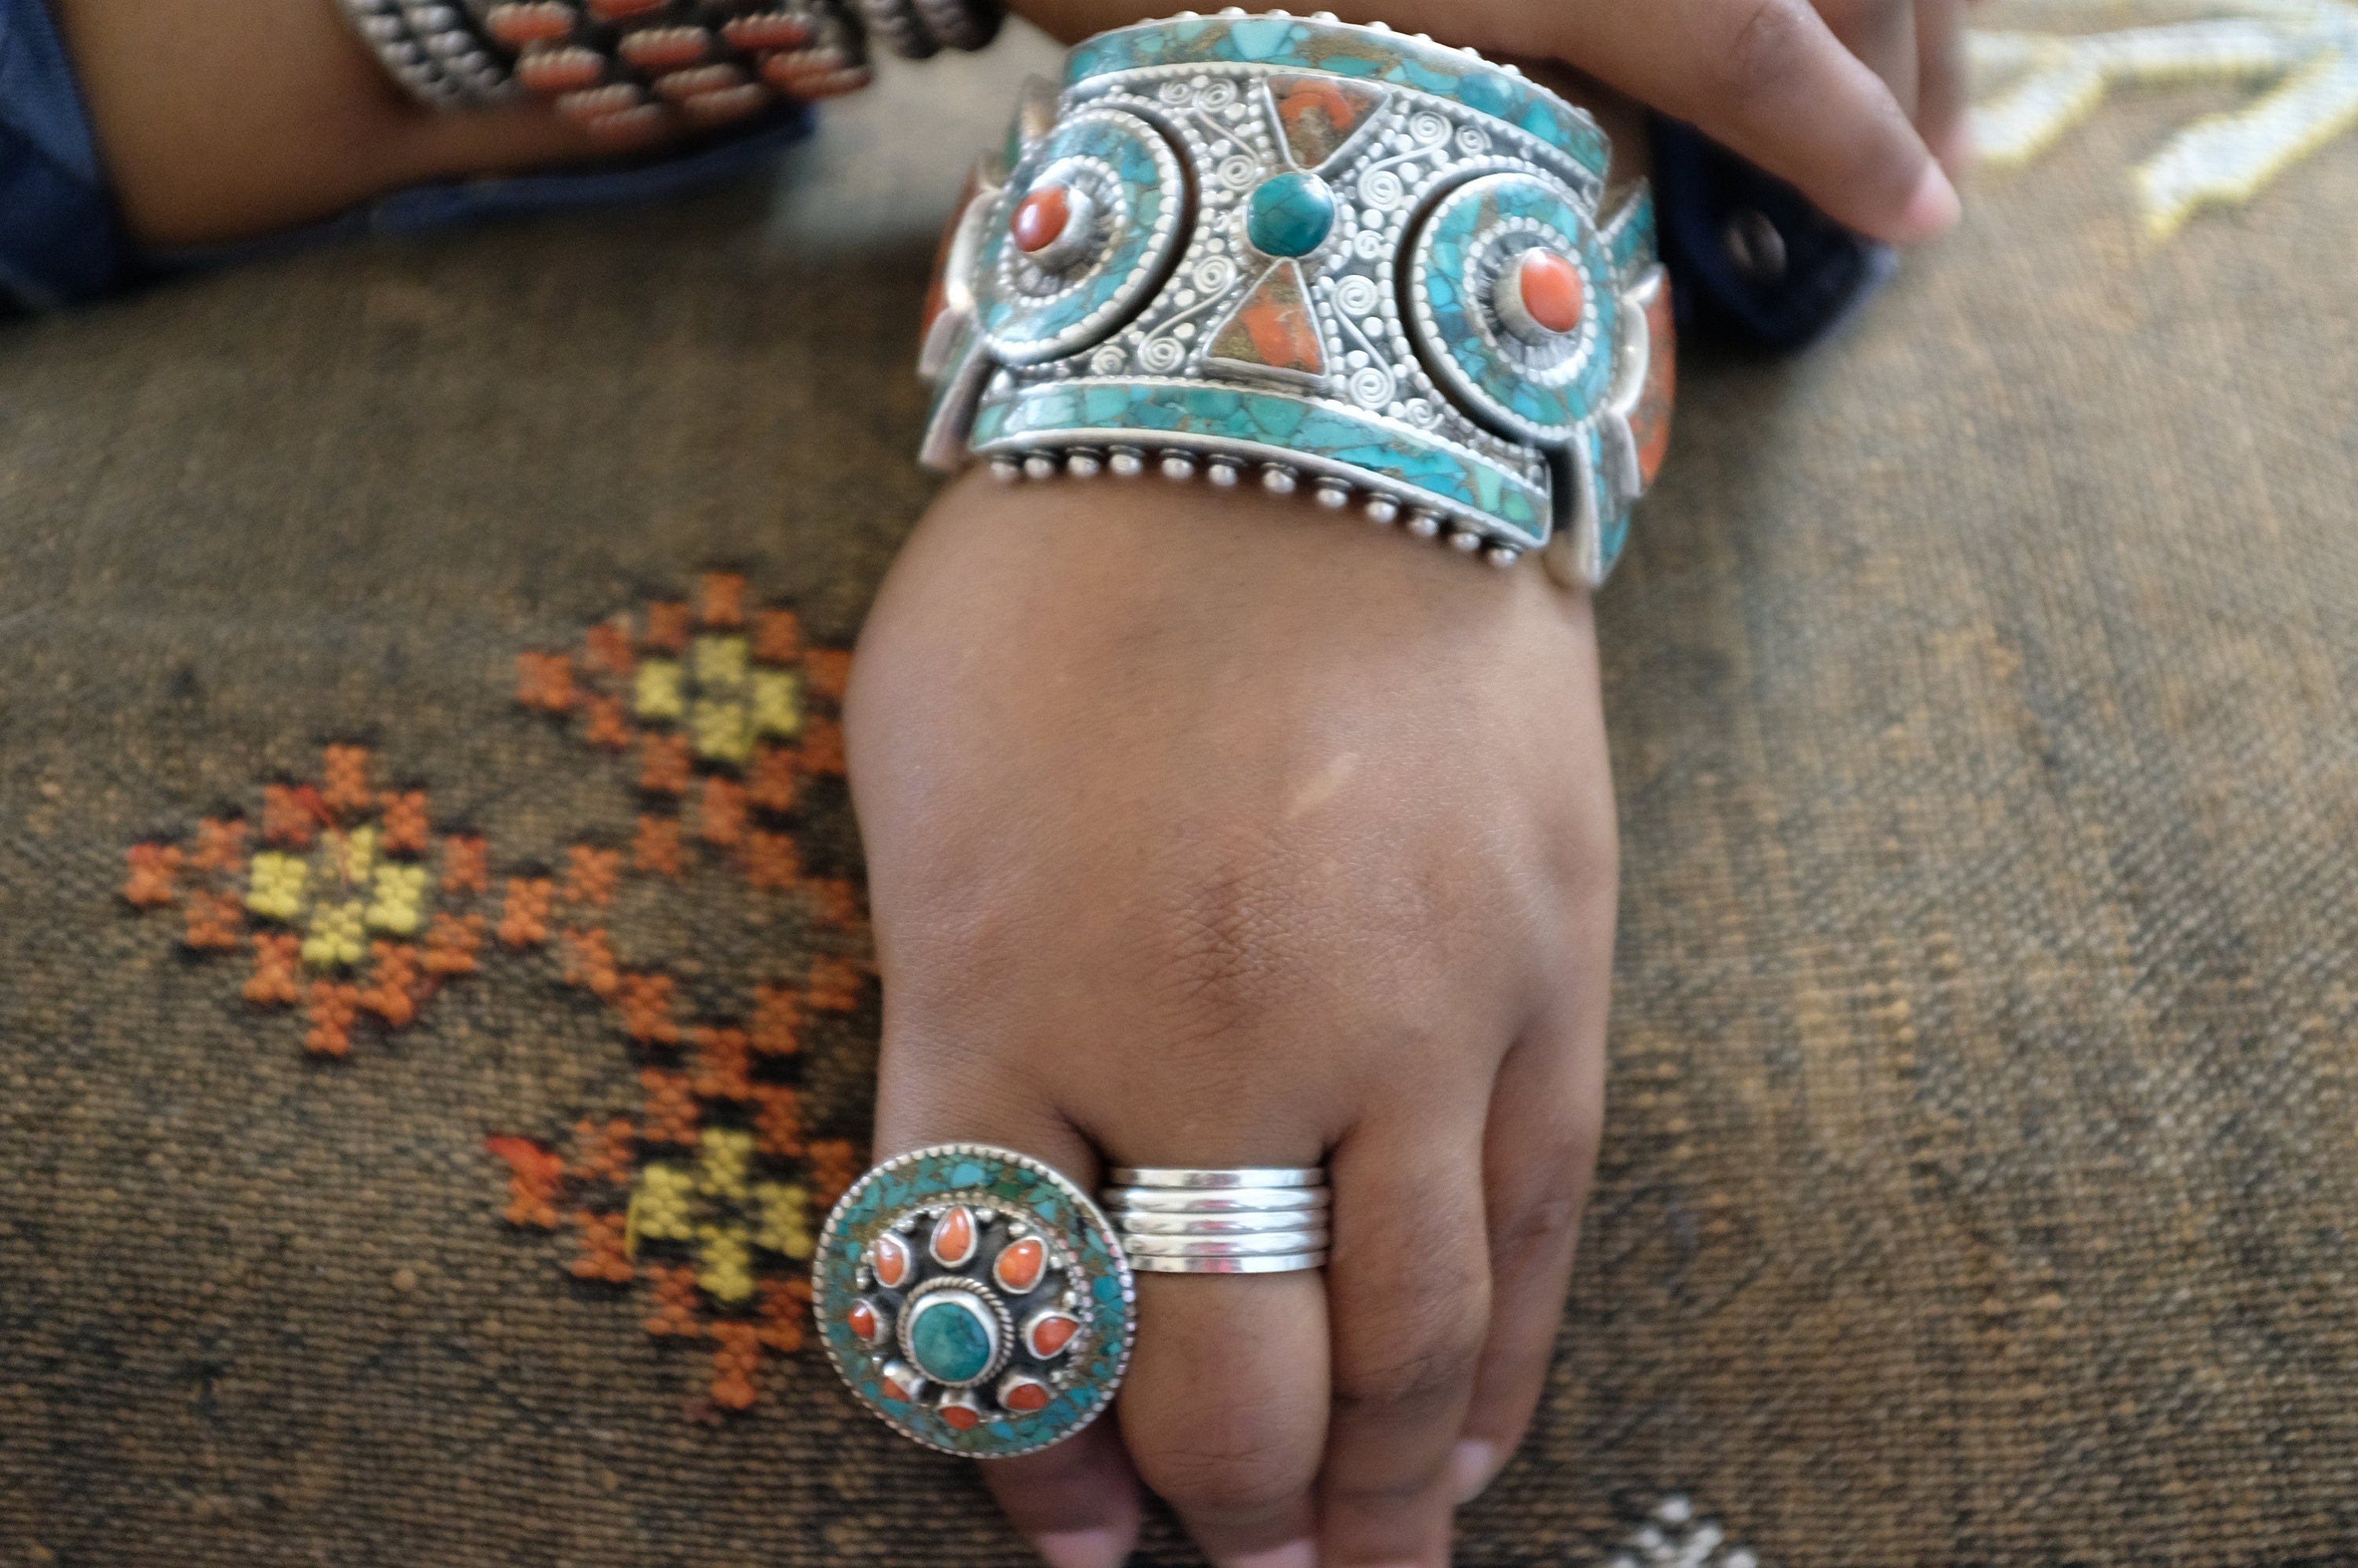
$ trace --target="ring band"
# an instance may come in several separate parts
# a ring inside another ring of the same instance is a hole
[[[1227,1168],[1115,1167],[1100,1197],[1132,1268],[1144,1271],[1174,1273],[1269,1273],[1318,1269],[1327,1259],[1333,1196],[1325,1169],[1315,1166]]]
[[[1279,1257],[1226,1258],[1179,1258],[1143,1254],[1133,1256],[1130,1265],[1138,1272],[1200,1274],[1256,1274],[1300,1271],[1322,1268],[1328,1258],[1325,1250],[1319,1250]]]
[[[1177,1214],[1217,1214],[1278,1211],[1303,1212],[1324,1210],[1331,1206],[1331,1192],[1326,1189],[1235,1189],[1215,1192],[1188,1192],[1133,1188],[1108,1190],[1104,1198],[1109,1212],[1142,1212]]]
[[[1124,1247],[1133,1259],[1142,1256],[1186,1258],[1233,1258],[1279,1256],[1325,1249],[1330,1240],[1330,1232],[1323,1227],[1314,1230],[1301,1230],[1249,1236],[1210,1237],[1124,1234]]]
[[[1115,1167],[1109,1175],[1109,1184],[1115,1188],[1189,1189],[1289,1189],[1323,1187],[1326,1182],[1325,1173],[1321,1167],[1215,1169]]]
[[[1140,1211],[1121,1212],[1118,1227],[1126,1237],[1182,1236],[1254,1236],[1325,1227],[1328,1218],[1326,1209],[1298,1211],[1279,1211],[1230,1214],[1167,1214]]]

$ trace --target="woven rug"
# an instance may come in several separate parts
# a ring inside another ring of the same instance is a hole
[[[754,189],[669,209],[292,257],[0,336],[0,1563],[52,1564],[978,1564],[1027,1563],[964,1468],[900,1444],[850,1405],[804,1335],[798,1266],[813,1213],[860,1165],[877,1011],[833,702],[865,600],[931,487],[909,461],[922,396],[906,368],[929,246],[890,226],[803,244]],[[2056,42],[2171,18],[2132,7],[1985,15],[2000,154],[1960,236],[1919,259],[1840,341],[1790,364],[1690,359],[1672,461],[1602,613],[1626,864],[1609,1141],[1555,1378],[1531,1444],[1464,1525],[1464,1564],[2285,1563],[2358,1555],[2353,1018],[2358,1007],[2358,326],[2349,256],[2358,206],[2352,12],[2255,12],[2243,38]],[[1159,1522],[1141,1563],[1196,1561]]]

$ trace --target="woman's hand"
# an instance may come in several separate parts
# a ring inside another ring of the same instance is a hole
[[[1333,8],[1346,20],[1386,24],[1495,55],[1555,60],[1694,125],[1735,152],[1795,185],[1829,216],[1871,236],[1903,245],[1931,238],[1955,222],[1961,210],[1953,184],[1970,163],[1962,0],[1337,0]],[[1014,0],[1016,10],[1066,41],[1169,13],[1158,0]]]
[[[54,0],[122,214],[135,241],[159,248],[231,240],[315,219],[400,187],[430,179],[534,167],[597,151],[583,133],[541,103],[524,103],[484,114],[440,115],[407,98],[362,45],[332,0]]]
[[[1334,1249],[1325,1271],[1249,1277],[1142,1275],[1136,1357],[1112,1419],[1047,1452],[984,1466],[1009,1514],[1060,1568],[1110,1568],[1137,1530],[1137,1477],[1174,1504],[1215,1562],[1272,1568],[1447,1563],[1452,1509],[1505,1462],[1538,1400],[1555,1335],[1598,1131],[1617,860],[1589,606],[1531,565],[1505,573],[1293,501],[1145,479],[1005,486],[974,476],[945,494],[893,569],[864,632],[847,716],[852,777],[868,853],[886,1011],[876,1154],[969,1140],[1035,1154],[1091,1186],[1106,1165],[1332,1165]]]

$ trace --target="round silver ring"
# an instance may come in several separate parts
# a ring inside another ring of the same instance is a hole
[[[1224,1214],[1173,1214],[1136,1211],[1114,1217],[1118,1230],[1128,1236],[1240,1236],[1296,1230],[1324,1224],[1327,1217],[1325,1209]]]
[[[1102,1199],[1109,1213],[1136,1212],[1185,1214],[1213,1214],[1284,1211],[1308,1213],[1328,1209],[1333,1202],[1329,1188],[1228,1190],[1213,1192],[1135,1188],[1106,1190]]]
[[[1330,1243],[1330,1232],[1325,1227],[1244,1237],[1181,1237],[1125,1234],[1121,1240],[1130,1257],[1237,1258],[1288,1255],[1323,1249]]]
[[[1275,1273],[1323,1268],[1328,1258],[1324,1249],[1286,1255],[1236,1258],[1175,1257],[1153,1255],[1133,1255],[1130,1260],[1133,1270],[1139,1272],[1206,1275]]]
[[[1326,1185],[1325,1167],[1206,1169],[1116,1167],[1109,1173],[1110,1186],[1163,1189],[1312,1188]]]

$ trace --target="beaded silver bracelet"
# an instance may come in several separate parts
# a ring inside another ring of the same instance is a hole
[[[855,91],[871,81],[863,31],[849,0],[340,0],[387,70],[419,100],[444,110],[481,109],[523,92],[541,97],[601,141],[619,145],[644,141],[668,131],[713,127],[754,115],[783,100],[809,101]]]
[[[863,10],[870,27],[896,54],[914,60],[928,58],[943,49],[971,51],[986,48],[996,37],[1006,15],[1001,0],[863,0]]]

